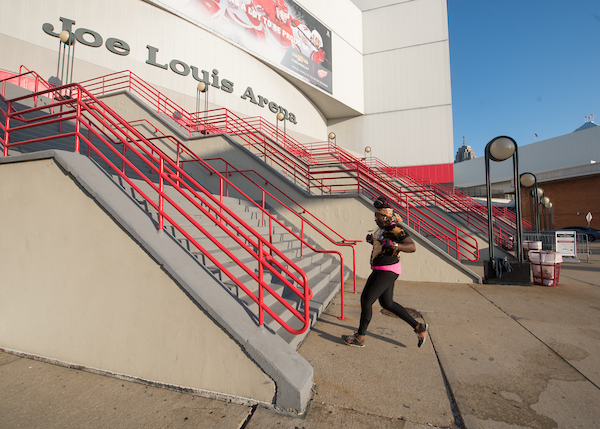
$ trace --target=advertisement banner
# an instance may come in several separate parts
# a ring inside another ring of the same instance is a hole
[[[332,68],[331,31],[292,0],[150,0],[150,2],[167,7],[189,19],[211,29],[259,56],[291,72],[301,79],[331,94],[332,90]]]

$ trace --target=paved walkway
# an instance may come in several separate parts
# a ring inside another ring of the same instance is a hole
[[[352,348],[341,344],[340,336],[356,328],[360,311],[359,295],[346,288],[346,320],[339,320],[339,296],[323,315],[298,351],[315,367],[315,395],[304,418],[286,417],[266,410],[212,400],[56,366],[0,352],[0,428],[7,428],[272,428],[417,428],[432,427],[503,428],[600,428],[600,283],[600,244],[593,244],[590,262],[563,263],[558,287],[445,284],[397,282],[395,296],[398,302],[421,313],[430,326],[431,341],[417,349],[416,337],[408,325],[396,318],[382,314],[376,303],[365,349]]]

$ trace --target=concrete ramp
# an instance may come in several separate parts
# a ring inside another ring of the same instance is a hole
[[[204,396],[220,398],[239,403],[259,403],[282,410],[302,413],[309,399],[313,382],[313,368],[281,338],[258,326],[236,301],[203,266],[196,262],[168,235],[157,231],[151,218],[145,214],[89,159],[78,154],[60,151],[46,151],[0,159],[0,196],[3,223],[0,245],[2,272],[0,279],[0,348],[56,362],[138,381],[192,391]]]

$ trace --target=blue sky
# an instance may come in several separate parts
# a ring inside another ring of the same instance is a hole
[[[463,144],[463,135],[478,157],[483,156],[485,145],[496,136],[507,135],[515,139],[519,146],[533,143],[538,133],[538,141],[570,133],[585,123],[585,116],[596,115],[595,123],[600,123],[600,0],[448,0],[449,37],[452,87],[454,152]]]

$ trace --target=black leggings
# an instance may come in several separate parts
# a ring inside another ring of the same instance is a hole
[[[396,273],[389,271],[373,270],[366,283],[361,296],[361,310],[360,325],[357,333],[364,336],[372,317],[372,306],[378,298],[383,308],[393,313],[405,321],[415,329],[418,323],[401,305],[393,301],[394,283],[398,276]]]

